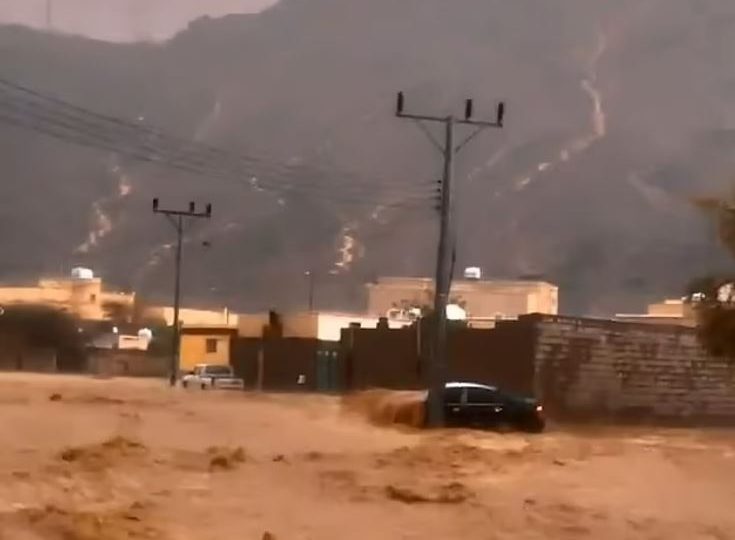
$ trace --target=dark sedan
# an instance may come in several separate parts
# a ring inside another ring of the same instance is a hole
[[[542,432],[545,427],[545,421],[543,408],[535,399],[518,396],[503,392],[493,386],[464,382],[452,382],[445,385],[444,406],[446,424],[451,427],[489,428],[494,429],[512,428],[532,432]]]

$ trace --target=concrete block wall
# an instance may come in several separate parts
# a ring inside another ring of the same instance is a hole
[[[318,389],[318,369],[317,360],[319,351],[325,347],[324,343],[316,339],[298,338],[272,338],[268,339],[252,338],[236,338],[233,342],[230,362],[237,376],[242,378],[247,389],[256,389],[260,387],[267,391],[314,391]],[[300,376],[304,376],[303,383],[299,382]]]
[[[57,361],[57,354],[54,349],[46,348],[25,348],[18,351],[0,351],[0,371],[21,371],[35,373],[52,373],[56,372],[58,368]]]
[[[87,359],[87,372],[91,374],[106,376],[137,377],[163,378],[168,374],[170,363],[170,358],[150,355],[142,351],[128,350],[97,350],[90,353]]]
[[[535,375],[534,379],[535,393],[557,416],[580,416],[620,418],[688,420],[695,421],[729,422],[735,420],[735,366],[724,359],[709,357],[699,344],[694,330],[688,328],[557,317],[536,317]]]
[[[362,390],[372,388],[406,389],[422,388],[422,363],[418,353],[419,339],[415,328],[396,329],[352,328],[342,330],[341,351],[341,358],[344,365],[344,381],[343,388],[350,390]]]

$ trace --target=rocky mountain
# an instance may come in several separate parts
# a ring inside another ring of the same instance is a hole
[[[184,28],[191,21],[204,16],[216,17],[234,13],[250,13],[257,12],[273,4],[274,0],[210,0],[203,2],[196,0],[115,0],[104,2],[96,0],[3,0],[0,4],[0,24],[19,24],[44,30],[51,29],[56,32],[81,35],[100,40],[122,42],[145,41],[156,41],[169,38]]]
[[[680,293],[689,278],[728,264],[704,218],[689,203],[690,196],[728,189],[733,165],[735,75],[726,54],[735,44],[735,6],[725,0],[629,0],[595,4],[586,1],[418,0],[285,0],[263,13],[201,20],[163,44],[116,45],[10,27],[0,28],[0,76],[100,112],[158,127],[175,136],[213,145],[251,160],[252,172],[229,178],[193,174],[133,160],[116,152],[84,148],[0,123],[0,156],[4,165],[0,191],[0,280],[13,280],[85,263],[117,284],[162,296],[170,285],[172,229],[149,209],[154,194],[167,205],[180,205],[191,199],[215,204],[215,220],[192,224],[186,248],[187,298],[245,308],[304,306],[308,293],[304,270],[316,271],[319,305],[347,308],[360,305],[362,283],[381,274],[432,274],[437,230],[429,183],[440,176],[440,158],[416,126],[393,117],[395,91],[405,91],[408,109],[438,114],[461,113],[464,97],[474,97],[476,114],[491,113],[498,98],[508,103],[507,127],[478,136],[460,157],[457,170],[458,266],[482,266],[489,277],[541,276],[560,284],[563,309],[573,313],[602,314],[640,308],[646,301]]]

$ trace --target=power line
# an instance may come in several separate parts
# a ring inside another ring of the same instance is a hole
[[[192,174],[228,180],[243,181],[243,175],[209,164],[202,164],[186,156],[180,157],[173,157],[152,153],[145,148],[126,147],[113,138],[102,132],[89,131],[62,119],[40,114],[36,111],[21,111],[9,108],[0,102],[0,121],[39,132],[52,137],[85,146],[117,153],[139,160],[163,165]],[[393,203],[385,203],[383,199],[370,198],[362,196],[366,191],[379,192],[365,188],[361,190],[340,190],[334,187],[279,182],[269,178],[267,171],[265,177],[251,178],[249,184],[257,190],[271,192],[281,196],[294,195],[316,195],[326,200],[330,200],[357,203],[397,205]],[[432,200],[432,191],[428,189],[423,192],[407,192],[391,190],[388,194],[418,203]]]
[[[247,173],[242,168],[236,170],[219,160],[206,159],[183,152],[179,149],[172,150],[151,145],[148,140],[140,141],[132,138],[126,133],[115,133],[101,128],[86,118],[79,118],[62,110],[56,110],[46,104],[38,104],[15,99],[0,101],[0,121],[34,130],[50,136],[82,145],[118,153],[142,161],[147,161],[164,165],[194,174],[231,180],[242,180]],[[283,195],[288,193],[305,194],[320,194],[322,199],[339,201],[339,189],[335,195],[336,186],[331,186],[278,181],[270,177],[271,173],[266,169],[263,176],[259,175],[256,181],[257,187],[264,191],[270,191]],[[377,204],[382,200],[365,198],[362,193],[368,190],[367,186],[348,186],[352,188],[345,190],[343,184],[342,191],[353,197],[342,197],[343,202]],[[430,187],[426,187],[420,192],[417,186],[416,191],[388,190],[390,194],[417,201],[430,201],[433,195]],[[188,143],[188,147],[197,143]],[[181,145],[182,140],[176,141]]]
[[[345,191],[375,190],[380,188],[402,194],[430,195],[431,188],[429,182],[409,184],[392,181],[367,180],[354,174],[305,166],[278,164],[220,149],[206,144],[172,136],[154,128],[112,116],[95,112],[0,77],[0,88],[5,99],[1,104],[8,115],[3,115],[3,120],[14,125],[31,128],[49,135],[87,146],[117,152],[135,159],[166,165],[194,174],[213,175],[214,171],[230,176],[257,178],[262,187],[267,186],[276,190],[297,185],[302,189],[322,189],[331,194],[337,189]],[[319,178],[338,177],[353,180],[336,185],[304,180],[303,175]],[[286,177],[299,176],[299,181],[286,184],[275,176]],[[60,128],[68,132],[59,133]],[[261,175],[259,169],[265,168]]]

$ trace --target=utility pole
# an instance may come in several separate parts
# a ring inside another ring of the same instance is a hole
[[[53,0],[46,0],[46,27],[49,32],[53,29],[53,9],[52,4]]]
[[[505,104],[501,101],[497,107],[495,121],[477,120],[473,118],[473,99],[466,99],[464,117],[423,115],[404,112],[405,97],[402,91],[397,94],[396,113],[397,117],[416,121],[436,149],[443,154],[444,168],[438,208],[440,215],[440,227],[435,282],[434,316],[435,320],[433,342],[429,370],[428,422],[431,427],[441,427],[444,423],[443,397],[447,371],[448,359],[446,310],[450,294],[454,263],[456,239],[452,209],[452,204],[455,157],[464,146],[487,128],[502,128],[505,114]],[[424,123],[438,123],[444,125],[444,143],[440,144]],[[455,143],[456,126],[470,126],[475,128],[459,145]]]
[[[314,274],[312,270],[308,270],[304,273],[308,280],[308,308],[309,312],[314,312]]]
[[[188,211],[172,210],[167,210],[159,208],[159,198],[153,198],[153,213],[165,215],[177,232],[177,238],[175,262],[174,307],[174,315],[172,327],[172,347],[169,374],[169,382],[171,387],[175,386],[179,375],[180,325],[179,317],[181,288],[181,273],[183,238],[186,218],[211,218],[212,212],[212,204],[207,204],[204,212],[197,212],[195,203],[190,201]]]

